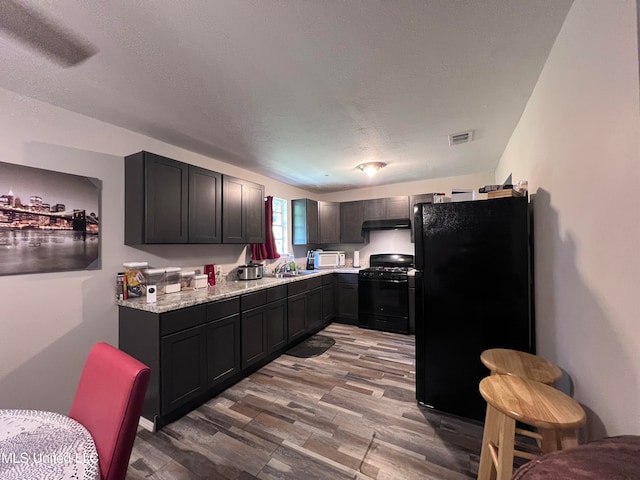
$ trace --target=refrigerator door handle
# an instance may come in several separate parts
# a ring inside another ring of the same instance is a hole
[[[415,268],[418,270],[424,270],[423,245],[423,233],[422,204],[415,204],[414,207],[414,223],[413,221],[414,235],[415,249],[414,256]]]

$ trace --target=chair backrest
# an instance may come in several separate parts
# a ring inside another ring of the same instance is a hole
[[[89,352],[70,411],[69,416],[83,425],[91,434],[95,442],[99,460],[99,464],[102,480],[125,480],[132,448],[150,376],[150,368],[125,353],[106,343],[96,343]]]

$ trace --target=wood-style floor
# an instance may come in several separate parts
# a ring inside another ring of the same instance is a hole
[[[362,329],[347,325],[333,324],[319,334],[334,337],[337,343],[321,356],[307,359],[283,355],[184,417],[155,433],[140,430],[133,448],[127,479],[177,480],[186,479],[297,479],[305,480],[378,479],[475,479],[483,429],[480,425],[428,410],[417,405],[415,398],[414,337]]]

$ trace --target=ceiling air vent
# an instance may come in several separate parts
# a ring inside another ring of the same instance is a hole
[[[454,134],[450,134],[448,137],[449,141],[449,145],[452,146],[460,144],[469,142],[473,140],[473,130],[469,130],[471,131],[462,132]]]

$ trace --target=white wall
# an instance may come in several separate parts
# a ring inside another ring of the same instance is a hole
[[[101,122],[0,89],[0,161],[99,178],[102,182],[101,235],[102,270],[6,276],[0,278],[0,408],[31,408],[67,412],[70,405],[85,357],[91,345],[98,341],[106,341],[117,346],[117,310],[114,300],[114,279],[123,262],[135,260],[147,261],[156,266],[194,266],[200,268],[206,263],[221,263],[226,270],[248,260],[244,246],[226,245],[159,245],[134,248],[123,245],[124,171],[123,156],[142,150],[147,150],[207,168],[265,184],[267,194],[289,199],[307,196],[307,192],[255,174]],[[0,178],[0,192],[7,193],[10,187],[8,179]]]
[[[637,183],[640,179],[640,119],[636,7],[633,1],[600,2],[591,0],[576,0],[557,39],[534,91],[496,171],[496,179],[502,179],[512,171],[515,179],[528,179],[534,205],[537,344],[538,353],[556,362],[570,374],[576,397],[588,410],[589,437],[596,438],[605,434],[640,433],[640,343],[638,277],[640,270],[640,209]]]

